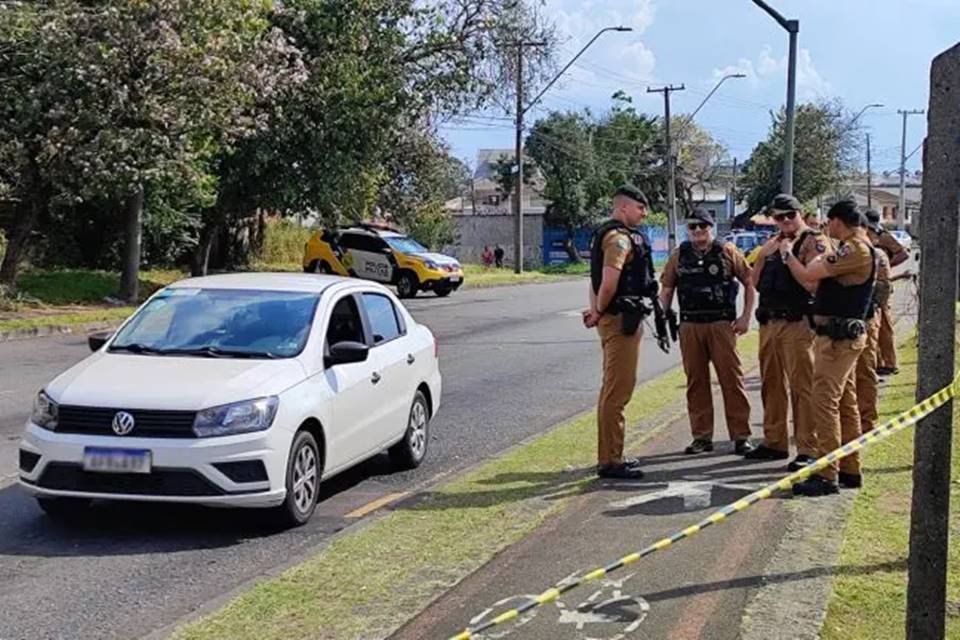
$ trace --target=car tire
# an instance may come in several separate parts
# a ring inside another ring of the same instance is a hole
[[[291,446],[286,473],[286,496],[282,504],[275,509],[282,524],[287,527],[296,527],[305,524],[311,517],[316,507],[322,473],[322,461],[318,445],[313,435],[307,431],[300,431],[296,435]]]
[[[307,265],[303,269],[305,273],[316,273],[318,270],[318,260],[313,260]]]
[[[453,289],[449,287],[440,287],[435,289],[434,293],[439,297],[447,297],[452,293]]]
[[[90,498],[68,498],[38,497],[37,500],[39,506],[48,516],[56,520],[76,520],[87,514],[89,508],[92,502]]]
[[[402,271],[399,275],[397,282],[397,290],[398,296],[402,299],[412,298],[416,296],[419,288],[419,284],[416,274],[410,271]]]
[[[418,390],[415,395],[408,418],[407,428],[401,441],[394,445],[388,450],[389,456],[394,464],[403,469],[413,469],[419,466],[426,457],[429,440],[430,409],[426,398],[422,392]]]

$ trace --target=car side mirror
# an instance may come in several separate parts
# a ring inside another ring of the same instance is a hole
[[[329,349],[329,355],[324,356],[324,364],[326,368],[330,368],[339,365],[362,362],[366,361],[369,353],[369,347],[365,344],[352,341],[344,341],[333,344]]]
[[[112,332],[106,331],[99,332],[88,335],[88,345],[91,351],[94,352],[99,351],[112,336]]]

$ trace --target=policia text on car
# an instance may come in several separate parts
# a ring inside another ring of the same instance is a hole
[[[644,303],[644,298],[654,302],[657,291],[650,244],[638,229],[647,215],[649,203],[645,195],[634,187],[625,184],[614,193],[612,219],[599,227],[593,236],[591,254],[590,308],[582,314],[584,323],[588,328],[596,327],[601,340],[603,356],[603,374],[597,414],[598,428],[598,476],[631,479],[644,477],[637,460],[623,460],[623,447],[625,424],[624,410],[635,388],[643,319],[653,311],[652,306]],[[667,337],[661,334],[661,342]]]

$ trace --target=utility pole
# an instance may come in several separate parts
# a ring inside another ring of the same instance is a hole
[[[960,44],[936,57],[932,64],[929,102],[928,133],[925,144],[921,224],[920,228],[923,263],[920,272],[920,300],[918,334],[919,357],[916,394],[919,401],[951,383],[954,375],[955,337],[955,308],[958,280],[958,208],[960,197],[960,140],[955,133],[960,130],[960,108],[956,100],[956,87],[960,85]],[[906,640],[942,640],[945,635],[950,512],[952,423],[953,401],[920,421],[914,432],[913,488],[908,566]]]
[[[658,89],[648,88],[646,93],[664,93],[664,143],[667,156],[668,174],[667,194],[668,220],[668,249],[671,253],[676,248],[677,230],[676,196],[675,189],[675,161],[672,144],[671,129],[670,94],[675,91],[682,91],[686,88],[682,85],[668,85]]]
[[[732,221],[736,216],[736,196],[738,172],[738,162],[736,157],[733,158],[733,166],[732,183],[730,201],[730,209],[728,217]]]
[[[785,149],[781,189],[783,193],[793,194],[794,141],[795,135],[795,109],[797,53],[799,26],[799,21],[794,19],[786,19],[763,0],[752,0],[755,4],[766,12],[789,33],[789,46],[785,133]]]
[[[632,27],[618,26],[612,26],[601,29],[567,63],[524,108],[523,103],[523,47],[547,46],[547,42],[539,41],[521,41],[512,44],[517,47],[516,109],[515,154],[516,179],[515,194],[513,206],[513,214],[515,218],[515,231],[514,235],[515,253],[515,274],[523,273],[523,214],[522,209],[523,171],[522,139],[524,114],[537,104],[542,97],[573,64],[600,36],[609,31],[624,32],[632,32]]]
[[[898,113],[902,115],[903,120],[902,131],[901,158],[900,169],[900,183],[898,207],[896,221],[896,225],[898,229],[904,229],[905,225],[906,203],[905,197],[906,175],[906,141],[907,121],[908,115],[920,115],[925,113],[924,110],[898,110]]]
[[[872,183],[871,160],[870,134],[866,133],[866,151],[867,185],[867,208],[872,210]]]

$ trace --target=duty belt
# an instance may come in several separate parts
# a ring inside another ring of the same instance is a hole
[[[768,308],[764,307],[759,307],[756,311],[756,318],[759,324],[763,325],[773,320],[785,320],[788,322],[794,322],[802,320],[806,317],[806,313],[797,310]]]
[[[817,336],[824,336],[834,340],[852,340],[858,338],[866,333],[866,325],[864,320],[853,318],[848,318],[830,317],[826,323],[819,324],[814,324],[814,330]]]
[[[685,311],[681,310],[679,315],[681,322],[698,323],[709,323],[721,321],[731,321],[735,320],[735,313],[728,310],[724,311],[696,312]]]

